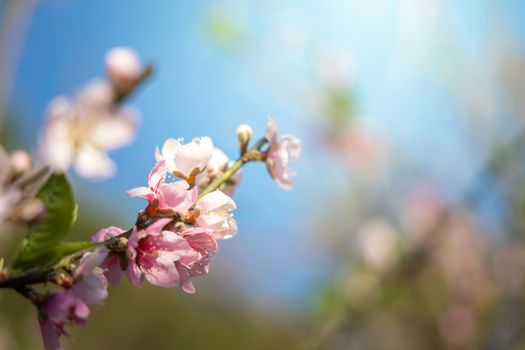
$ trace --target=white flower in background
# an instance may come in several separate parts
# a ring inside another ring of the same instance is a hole
[[[140,59],[135,51],[132,49],[124,47],[115,47],[106,53],[106,66],[107,74],[112,84],[118,88],[127,88],[139,78],[142,72],[142,65]]]
[[[209,229],[215,239],[228,239],[234,236],[237,232],[237,225],[230,212],[236,208],[234,201],[228,196],[222,192],[217,190],[207,194],[197,201],[195,205],[195,218],[198,226]]]
[[[56,171],[67,171],[72,165],[79,176],[92,179],[102,179],[110,177],[116,172],[116,164],[107,156],[108,151],[127,145],[134,139],[137,127],[137,116],[134,110],[113,104],[114,97],[112,88],[108,83],[96,81],[90,84],[82,91],[74,102],[64,97],[56,97],[48,107],[47,123],[42,134],[41,141],[43,156],[46,162]]]
[[[188,143],[184,144],[182,139],[169,139],[165,141],[161,151],[157,148],[155,154],[156,161],[165,160],[168,171],[179,177],[186,178],[190,178],[195,176],[204,170],[212,156],[214,148],[212,140],[208,137],[203,137],[199,138],[195,138]]]
[[[281,188],[288,190],[293,189],[293,177],[295,176],[295,172],[290,171],[288,168],[289,163],[299,158],[301,150],[301,143],[299,139],[291,135],[283,135],[278,137],[275,123],[272,117],[269,117],[268,124],[265,134],[265,136],[269,143],[269,148],[266,160],[268,170],[270,174],[275,180]]]

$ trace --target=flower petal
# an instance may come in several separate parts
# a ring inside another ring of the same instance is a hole
[[[78,151],[77,157],[74,166],[78,175],[82,177],[94,179],[105,179],[113,176],[116,172],[116,165],[105,153],[88,144],[84,144]]]
[[[160,186],[159,191],[159,197],[161,204],[160,208],[170,208],[176,211],[184,211],[190,208],[195,202],[198,191],[199,190],[195,187],[188,191],[189,185],[186,181],[183,180]]]
[[[128,196],[133,197],[137,197],[146,199],[149,201],[154,199],[155,194],[150,188],[144,187],[138,187],[131,189],[126,192]]]

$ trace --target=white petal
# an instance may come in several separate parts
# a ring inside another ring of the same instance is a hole
[[[214,148],[210,159],[207,164],[206,168],[206,172],[210,175],[214,175],[222,171],[229,161],[229,159],[223,151],[217,148]]]
[[[167,140],[166,140],[162,148],[162,159],[166,160],[166,165],[168,169],[168,171],[172,172],[175,170],[177,170],[175,165],[174,162],[175,155],[177,151],[181,146],[181,144],[179,140],[173,139],[169,139]]]
[[[113,176],[116,172],[116,164],[103,152],[88,144],[85,144],[79,149],[74,166],[75,170],[79,176],[92,179],[105,179]]]
[[[204,212],[208,212],[212,211],[215,212],[230,211],[236,208],[235,202],[228,196],[222,192],[218,190],[212,192],[207,194],[197,201],[196,206],[200,208]]]
[[[116,116],[109,116],[99,119],[93,129],[90,136],[90,140],[95,146],[105,150],[110,150],[130,144],[134,139],[137,129],[137,118],[135,114],[132,110],[128,109],[120,112],[120,115]]]
[[[41,146],[44,159],[54,170],[65,171],[70,167],[74,156],[74,140],[71,138],[73,130],[72,120],[68,118],[54,118],[49,121],[45,128],[43,137],[41,141]]]
[[[273,117],[270,115],[268,119],[267,127],[265,131],[265,137],[268,141],[271,146],[276,140],[277,134],[277,130],[275,122]]]
[[[114,99],[114,94],[112,86],[106,81],[100,80],[94,80],[89,83],[85,87],[77,96],[78,107],[88,109],[109,109]]]

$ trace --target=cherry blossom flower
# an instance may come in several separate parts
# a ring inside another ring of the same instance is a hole
[[[119,260],[119,255],[115,254],[110,254],[101,264],[100,266],[103,270],[106,278],[110,284],[118,284],[120,281],[124,273],[121,268]],[[121,234],[125,231],[119,227],[113,226],[109,226],[111,227],[104,228],[99,231],[91,237],[91,242],[103,242]]]
[[[275,123],[272,117],[270,117],[266,131],[265,136],[269,143],[269,148],[266,160],[268,170],[270,174],[275,180],[281,188],[288,190],[293,189],[293,178],[296,173],[291,171],[287,168],[290,162],[296,160],[300,156],[301,146],[300,140],[293,136],[289,135],[284,135],[278,137]]]
[[[77,174],[83,177],[93,179],[102,179],[110,177],[116,172],[116,166],[106,153],[109,151],[127,145],[132,141],[136,132],[137,124],[136,114],[133,110],[115,105],[113,90],[107,82],[97,81],[88,85],[74,102],[64,97],[57,97],[51,102],[48,108],[47,122],[41,138],[41,143],[44,160],[56,171],[67,171],[72,165]]]
[[[168,171],[179,177],[187,179],[194,177],[204,170],[212,155],[214,149],[212,140],[208,137],[202,137],[200,138],[195,138],[188,143],[184,144],[182,140],[170,139],[166,140],[161,151],[157,148],[155,154],[157,161],[165,160]]]
[[[198,226],[209,229],[215,239],[228,239],[234,236],[237,232],[237,225],[230,212],[236,208],[234,201],[228,196],[222,192],[217,190],[207,194],[197,201],[195,205],[195,218]]]
[[[101,247],[92,252],[85,255],[73,273],[74,283],[72,287],[62,292],[53,293],[44,299],[39,306],[39,312],[38,317],[45,348],[47,350],[56,350],[61,349],[59,338],[63,335],[67,335],[64,329],[65,323],[69,321],[76,324],[84,325],[90,313],[89,305],[97,304],[107,298],[107,283],[102,270],[99,266],[107,256],[108,252],[106,247]]]
[[[170,183],[166,183],[166,162],[162,160],[155,164],[148,177],[148,187],[138,187],[130,190],[126,193],[132,197],[139,197],[148,200],[151,206],[160,209],[170,209],[176,212],[187,210],[194,204],[199,190],[195,187],[189,189],[190,185],[184,180],[174,182]]]
[[[179,273],[174,262],[178,262],[190,268],[200,257],[199,253],[193,249],[187,240],[174,232],[161,229],[172,219],[160,219],[145,229],[141,230],[134,229],[128,241],[128,249],[130,257],[130,265],[128,268],[127,273],[129,280],[137,286],[141,284],[144,279],[155,285],[169,288],[179,286],[180,282]]]
[[[181,234],[195,251],[199,253],[199,259],[190,265],[186,265],[181,262],[176,262],[175,264],[179,273],[180,285],[184,291],[190,294],[195,294],[195,288],[190,278],[192,277],[203,275],[209,272],[211,257],[218,249],[217,243],[209,230],[201,227],[195,227],[183,230]]]
[[[126,88],[136,81],[139,77],[142,71],[142,67],[141,62],[136,52],[132,49],[124,47],[115,47],[108,51],[106,55],[106,69],[108,77],[114,86],[118,88]]]

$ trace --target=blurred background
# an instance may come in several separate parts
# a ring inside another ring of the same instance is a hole
[[[104,76],[104,54],[114,46],[130,46],[157,68],[154,76],[128,102],[142,114],[141,128],[133,145],[111,153],[120,169],[110,181],[92,183],[71,175],[80,211],[74,237],[84,240],[105,225],[128,227],[145,203],[127,198],[125,190],[144,184],[153,162],[154,147],[170,137],[208,136],[232,158],[237,155],[236,126],[248,122],[257,136],[263,134],[268,114],[273,114],[280,130],[303,139],[302,158],[291,166],[299,172],[293,192],[281,191],[261,164],[248,164],[235,197],[239,234],[222,245],[209,275],[196,280],[196,295],[149,286],[137,290],[126,282],[112,289],[104,307],[95,309],[87,327],[72,328],[67,349],[409,349],[525,349],[525,3],[521,1],[383,0],[200,1],[190,2],[146,1],[0,0],[0,118],[2,138],[8,149],[23,147],[38,153],[37,137],[43,125],[47,103],[60,93],[72,96],[93,78]],[[41,347],[38,325],[32,305],[10,291],[0,293],[0,349],[35,349]],[[0,237],[0,256],[9,255],[9,237]]]

